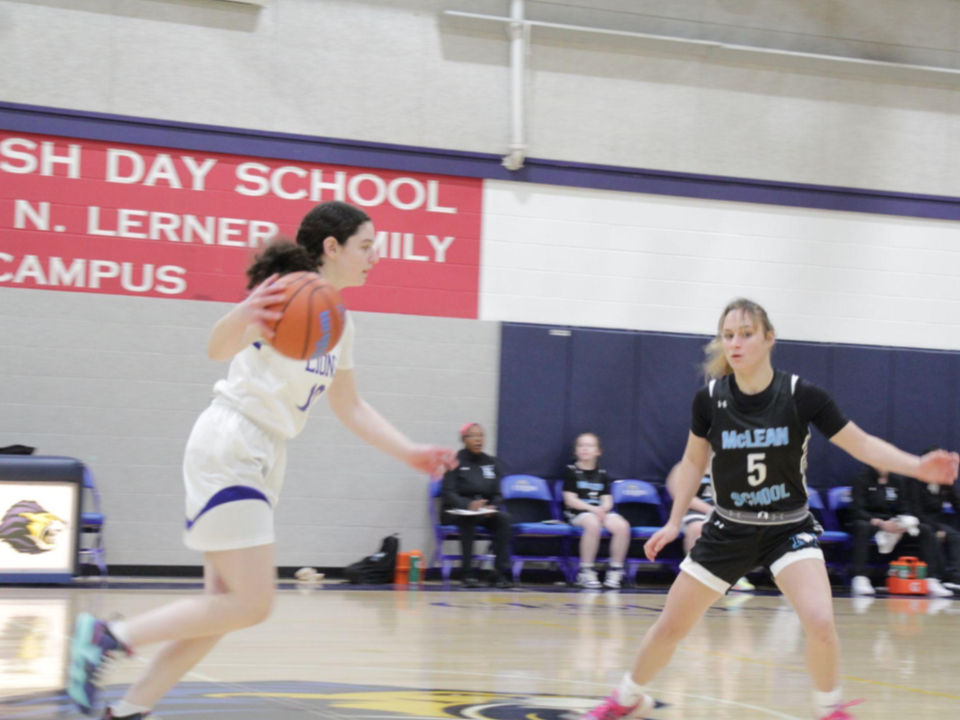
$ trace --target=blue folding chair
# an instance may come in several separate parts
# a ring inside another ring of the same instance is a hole
[[[611,491],[615,510],[627,520],[631,527],[631,540],[644,542],[651,537],[666,523],[667,517],[666,507],[656,486],[648,481],[633,479],[626,479],[613,482]],[[642,548],[638,553],[632,546],[626,562],[628,575],[631,583],[635,582],[636,575],[641,564],[650,563],[642,553]],[[667,547],[654,563],[668,565],[675,573],[679,571],[680,558],[674,548]]]
[[[827,499],[826,508],[832,516],[836,524],[835,529],[839,530],[849,525],[849,515],[851,511],[852,501],[852,488],[848,486],[830,488],[827,492]]]
[[[844,580],[847,576],[849,567],[849,553],[852,540],[850,534],[840,530],[835,514],[830,507],[824,506],[820,494],[816,489],[808,488],[808,501],[811,512],[824,531],[818,538],[820,544],[824,551],[827,567],[835,569]]]
[[[461,553],[443,553],[443,545],[444,541],[456,541],[459,545],[460,537],[459,528],[455,525],[441,525],[442,507],[441,497],[442,493],[442,479],[430,481],[428,487],[428,511],[433,527],[435,542],[434,552],[430,564],[431,569],[440,563],[441,575],[444,583],[449,583],[453,563],[462,559]],[[490,539],[490,534],[484,527],[478,526],[475,531],[475,541]],[[485,561],[493,562],[494,558],[493,554],[474,554],[474,559],[478,567]]]
[[[808,501],[810,509],[818,523],[824,528],[824,532],[819,538],[820,542],[835,543],[848,543],[851,539],[850,534],[840,530],[836,516],[832,508],[824,506],[819,491],[813,488],[808,488]]]
[[[101,508],[100,496],[91,471],[84,465],[83,472],[83,491],[84,499],[82,504],[81,521],[81,546],[78,552],[80,561],[91,560],[85,564],[95,564],[102,578],[107,575],[107,566],[105,560],[105,550],[103,542],[104,528],[106,520]],[[86,497],[90,498],[90,510],[87,509]]]
[[[518,582],[525,562],[544,562],[555,563],[561,570],[568,581],[571,577],[568,560],[568,543],[572,528],[560,519],[559,508],[547,482],[543,478],[527,475],[509,475],[501,480],[501,489],[505,507],[514,520],[511,565],[514,582]]]

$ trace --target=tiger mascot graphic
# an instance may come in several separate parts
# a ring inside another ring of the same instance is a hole
[[[59,536],[67,528],[67,522],[47,511],[35,501],[22,501],[13,505],[4,515],[0,523],[0,541],[5,542],[18,552],[28,554],[38,554],[50,551],[56,547]]]

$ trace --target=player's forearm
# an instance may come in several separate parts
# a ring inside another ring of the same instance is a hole
[[[877,469],[910,477],[917,478],[920,468],[920,458],[915,455],[902,451],[889,443],[874,436],[865,434],[863,440],[851,455],[862,462]]]
[[[253,341],[250,337],[254,331],[240,312],[239,306],[235,306],[232,310],[222,317],[215,325],[211,333],[208,343],[208,356],[213,360],[229,360]]]
[[[695,497],[702,478],[702,469],[695,466],[694,462],[685,456],[678,467],[674,491],[674,502],[670,517],[669,522],[679,526],[692,501]]]
[[[362,399],[358,400],[348,407],[340,407],[331,403],[335,413],[343,424],[355,434],[362,439],[379,450],[400,460],[406,461],[410,455],[413,447],[412,441],[397,429],[393,425]]]

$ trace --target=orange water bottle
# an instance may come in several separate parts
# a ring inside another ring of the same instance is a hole
[[[407,585],[409,581],[410,563],[410,559],[411,553],[407,552],[408,553],[398,553],[397,557],[397,561],[395,569],[394,582],[395,585]]]

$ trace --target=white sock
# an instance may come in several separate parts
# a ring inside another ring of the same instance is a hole
[[[831,691],[824,692],[814,691],[813,695],[815,708],[818,718],[822,718],[830,714],[840,704],[841,696],[841,689],[839,685]]]
[[[128,628],[126,622],[122,620],[108,622],[107,624],[110,631],[116,639],[120,641],[128,650],[132,651],[132,645],[130,641]]]
[[[593,570],[594,568],[594,563],[580,563],[580,569],[583,570]]]
[[[120,701],[111,705],[110,708],[114,717],[119,719],[138,714],[139,713],[144,714],[149,712],[151,708],[135,705],[124,700]]]
[[[643,691],[643,687],[634,682],[629,673],[626,672],[618,688],[617,700],[622,705],[629,706],[638,703],[644,695]]]

